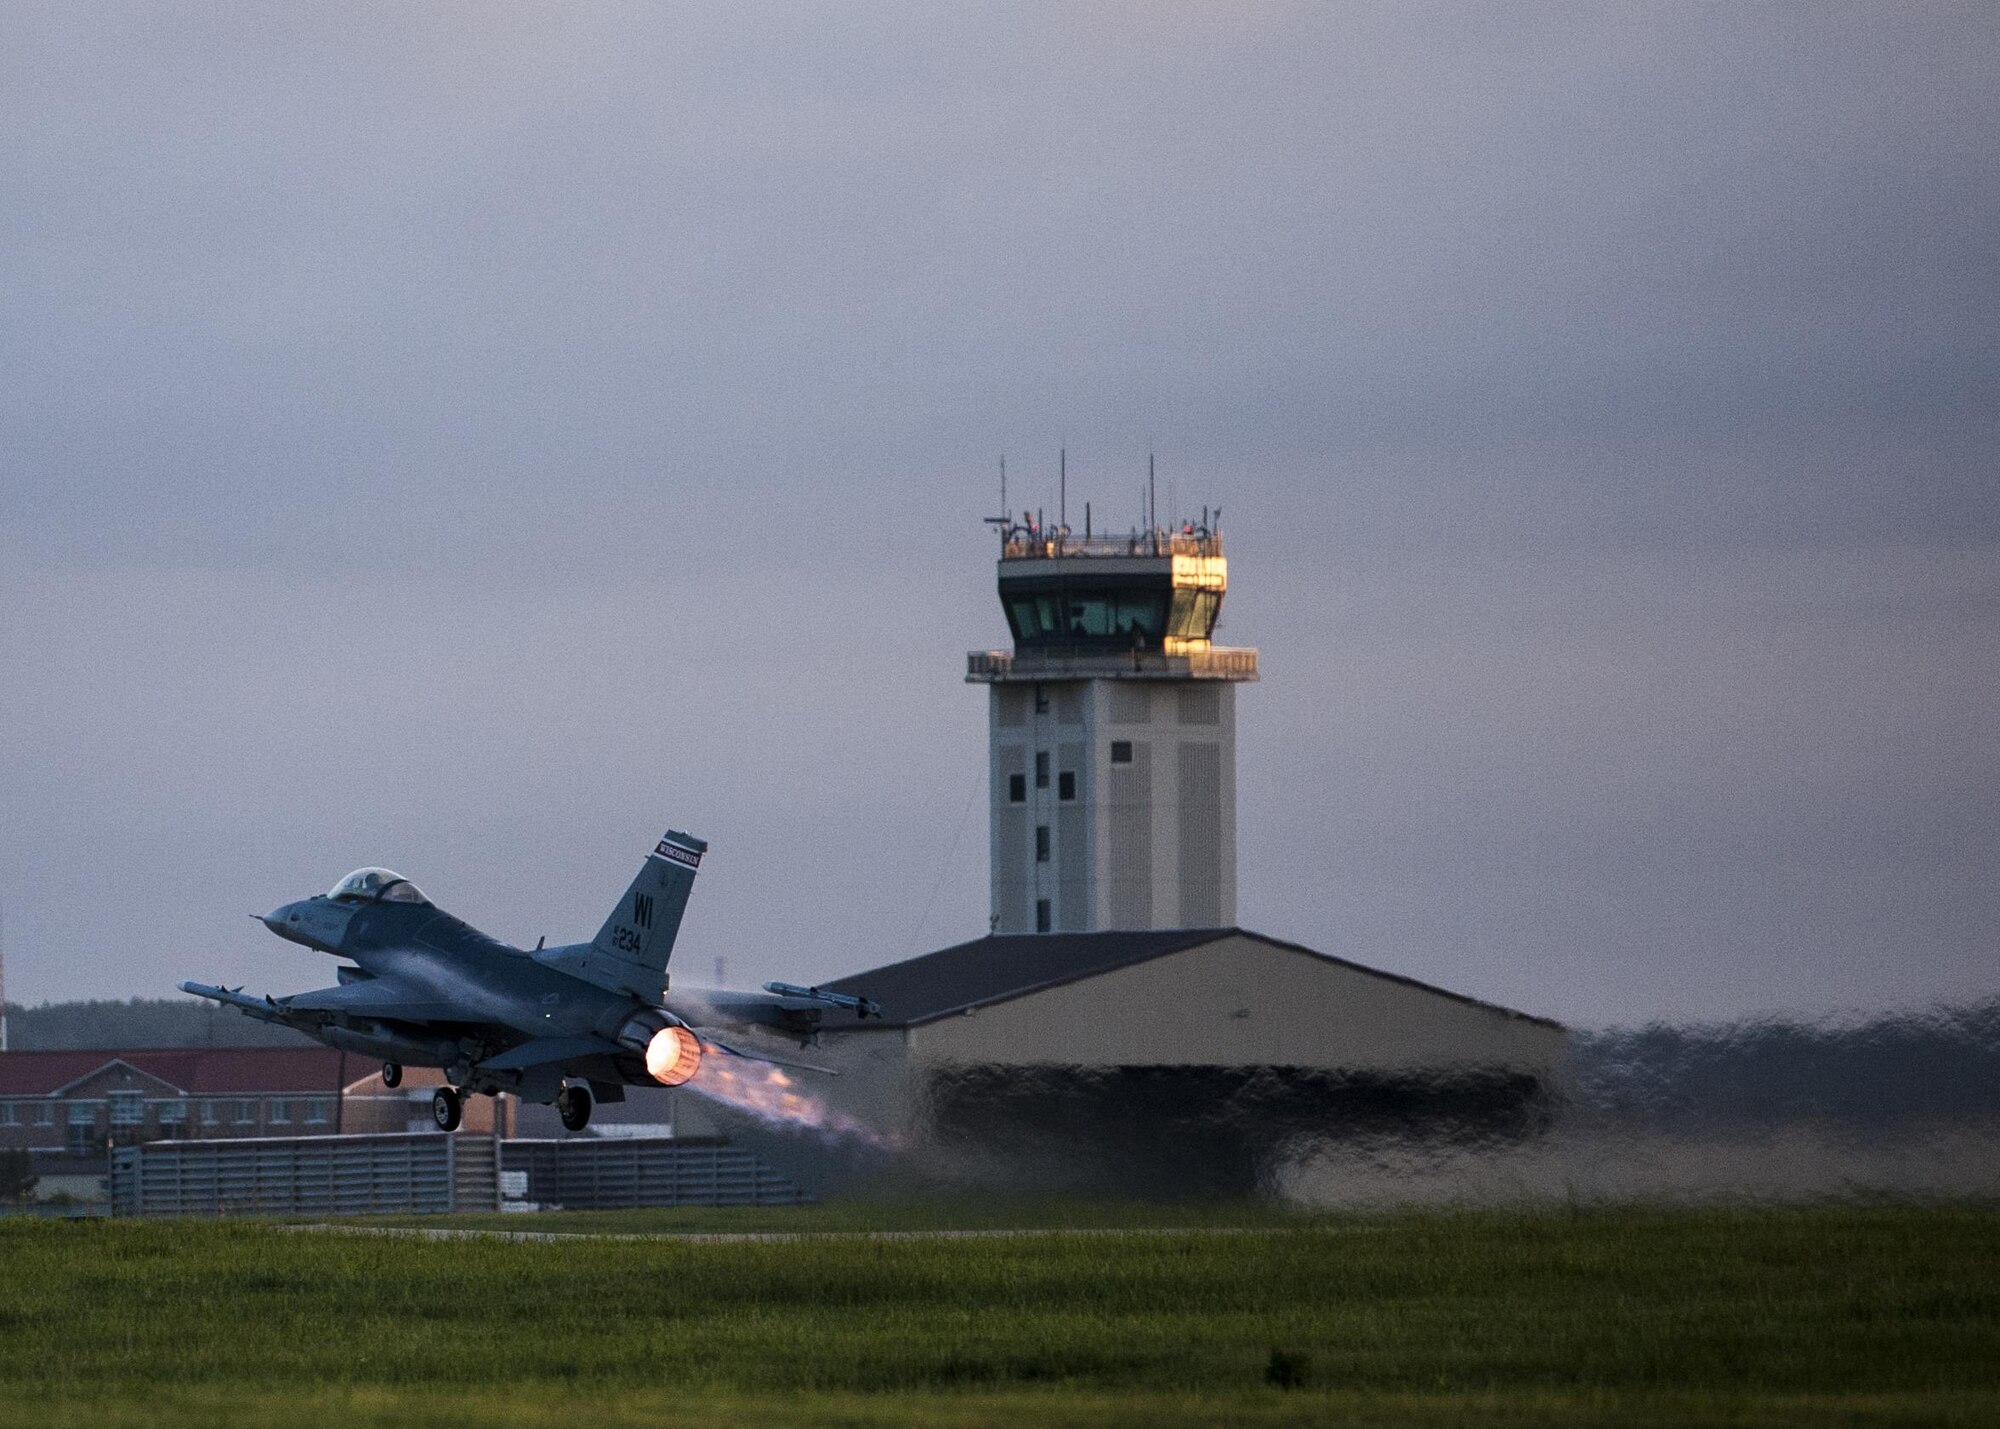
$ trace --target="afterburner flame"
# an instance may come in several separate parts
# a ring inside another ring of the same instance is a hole
[[[704,1044],[708,1054],[701,1064],[700,1075],[689,1089],[775,1125],[809,1131],[893,1150],[899,1143],[851,1116],[828,1107],[820,1098],[797,1090],[794,1077],[776,1065],[731,1055],[713,1044]]]
[[[695,1076],[703,1061],[703,1044],[685,1027],[674,1026],[665,1028],[654,1034],[646,1044],[645,1061],[648,1074],[660,1084],[671,1087],[682,1085]]]

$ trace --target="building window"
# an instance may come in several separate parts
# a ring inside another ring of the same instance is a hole
[[[1035,754],[1035,786],[1039,789],[1046,789],[1049,785],[1050,763],[1050,755],[1045,751],[1040,751]]]
[[[117,1127],[128,1127],[143,1124],[145,1117],[143,1094],[136,1091],[112,1091],[110,1095],[110,1123]]]
[[[307,1102],[305,1119],[310,1124],[327,1124],[331,1119],[331,1100],[327,1098],[314,1098]]]
[[[1133,762],[1133,745],[1131,741],[1113,741],[1110,747],[1110,762],[1115,765],[1123,764],[1128,765]]]
[[[1061,771],[1058,776],[1058,789],[1059,799],[1063,801],[1074,801],[1076,797],[1076,776],[1074,771]]]
[[[254,1125],[257,1120],[257,1105],[255,1101],[244,1099],[235,1102],[234,1111],[234,1119],[236,1124],[243,1125]]]
[[[53,1125],[54,1115],[54,1109],[52,1104],[44,1102],[35,1105],[34,1110],[33,1121],[36,1126],[46,1127]]]
[[[67,1117],[66,1145],[70,1155],[90,1155],[96,1149],[97,1137],[97,1116],[95,1103],[73,1101],[68,1104]]]
[[[72,1119],[66,1129],[65,1146],[68,1155],[81,1157],[93,1155],[101,1148],[94,1112],[89,1120],[79,1121],[75,1119],[75,1111],[72,1107]]]
[[[1050,932],[1052,923],[1051,914],[1051,902],[1047,899],[1039,899],[1036,903],[1036,932],[1041,933]]]
[[[18,1116],[16,1106],[13,1102],[0,1103],[0,1125],[18,1125]]]
[[[1050,862],[1051,846],[1050,828],[1046,825],[1037,825],[1035,832],[1035,858],[1038,863]]]
[[[220,1103],[214,1099],[205,1099],[202,1104],[202,1120],[205,1125],[218,1125],[221,1120],[221,1110]]]
[[[1034,688],[1034,709],[1036,714],[1046,714],[1049,710],[1049,697],[1045,687],[1038,683]]]
[[[182,1125],[188,1118],[188,1106],[185,1100],[168,1100],[159,1104],[158,1118],[162,1127]]]
[[[289,1124],[291,1120],[291,1101],[284,1099],[273,1099],[270,1105],[270,1120],[272,1124]]]
[[[1009,802],[1018,804],[1026,802],[1026,778],[1024,774],[1017,773],[1009,776],[1008,790],[1009,794]]]

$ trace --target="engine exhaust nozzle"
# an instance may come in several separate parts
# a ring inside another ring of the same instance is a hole
[[[656,1082],[669,1087],[682,1085],[696,1075],[701,1065],[703,1050],[699,1039],[685,1027],[671,1026],[656,1032],[646,1044],[645,1061],[647,1072]]]

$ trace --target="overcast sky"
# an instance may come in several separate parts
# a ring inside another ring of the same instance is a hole
[[[965,650],[1004,643],[987,531],[1004,451],[1015,505],[1054,504],[1057,446],[1069,445],[1071,508],[1128,527],[1156,450],[1163,507],[1222,506],[1233,578],[1222,638],[1262,649],[1264,681],[1240,690],[1241,923],[1254,929],[1577,1024],[1904,1005],[2000,991],[2000,10],[1990,4],[977,6],[353,5],[66,6],[0,9],[0,904],[12,1000],[164,994],[189,975],[283,993],[331,981],[329,964],[244,919],[379,862],[504,939],[589,937],[665,825],[712,839],[675,965],[693,979],[834,976],[980,934],[986,926],[985,690],[962,684]]]

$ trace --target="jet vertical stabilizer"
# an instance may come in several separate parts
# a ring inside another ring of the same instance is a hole
[[[670,831],[660,840],[592,942],[538,952],[537,959],[608,990],[634,993],[650,1002],[658,1002],[666,983],[666,969],[706,842],[680,831]]]

